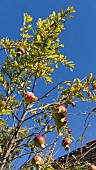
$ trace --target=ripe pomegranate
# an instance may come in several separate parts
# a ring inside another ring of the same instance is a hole
[[[71,140],[70,139],[65,137],[62,141],[62,144],[65,150],[69,150],[70,148]]]
[[[24,54],[25,53],[25,49],[21,46],[20,45],[17,49],[17,55],[20,56]]]
[[[69,129],[67,129],[67,132],[70,134],[72,134],[72,131]]]
[[[24,96],[24,101],[28,104],[29,104],[38,100],[38,98],[31,92],[29,92],[27,91]]]
[[[36,155],[32,158],[32,166],[35,167],[39,167],[43,164],[43,160],[40,156]]]
[[[52,113],[53,111],[52,115],[54,119],[61,119],[66,116],[67,112],[67,109],[62,105],[60,105],[55,108],[53,108],[53,110]]]
[[[44,149],[45,148],[44,143],[45,145],[45,140],[43,136],[36,136],[34,139],[34,145],[41,148],[42,149]]]
[[[88,166],[89,170],[96,170],[96,166],[93,164],[91,164]]]
[[[62,113],[65,117],[67,113],[67,110],[63,105],[59,105],[58,108],[58,113]]]

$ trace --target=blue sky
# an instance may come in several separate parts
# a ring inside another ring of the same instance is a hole
[[[55,84],[60,80],[71,80],[76,77],[82,79],[87,76],[91,71],[95,77],[96,75],[96,0],[17,0],[0,0],[0,39],[7,36],[11,39],[15,40],[20,38],[20,33],[19,28],[22,26],[23,22],[23,14],[26,12],[32,16],[33,18],[33,26],[35,27],[36,22],[39,17],[44,19],[45,18],[53,11],[54,11],[58,12],[59,8],[66,9],[69,5],[74,6],[76,13],[74,13],[74,19],[69,19],[67,20],[65,26],[65,30],[60,34],[61,42],[64,43],[65,47],[62,51],[63,54],[67,56],[69,60],[71,60],[75,63],[75,67],[73,72],[71,72],[67,69],[66,69],[61,66],[60,67],[53,75],[54,80],[54,84],[51,85],[51,87]],[[81,118],[73,117],[70,116],[69,118],[70,124],[70,128],[72,125],[73,134],[75,138],[80,136],[79,135],[80,129],[83,125],[82,121],[83,119],[81,115]],[[88,132],[86,136],[85,142],[91,139],[96,138],[96,117],[93,121],[93,118],[91,122],[93,126],[89,128]],[[78,103],[78,108],[75,109],[75,113],[76,112],[82,113],[90,104],[90,103],[85,104],[81,103]],[[45,91],[42,91],[42,83],[40,82],[37,90],[39,94],[39,95]],[[66,153],[67,152],[60,152],[58,156],[59,156]],[[74,112],[73,108],[71,112]],[[72,149],[74,149],[74,146],[72,146]],[[93,133],[93,129],[94,127],[94,131]]]
[[[96,50],[95,46],[96,42],[96,18],[95,20],[96,12],[96,0],[47,0],[49,1],[41,0],[42,1],[36,0],[27,0],[29,1],[24,0],[16,1],[18,0],[11,1],[13,0],[0,0],[0,38],[4,37],[9,36],[10,39],[16,39],[20,38],[20,34],[19,27],[22,26],[23,18],[23,13],[26,12],[33,16],[33,24],[35,27],[35,23],[39,17],[44,18],[48,16],[53,10],[57,12],[59,8],[67,9],[65,8],[69,5],[73,5],[77,12],[73,15],[76,17],[72,20],[68,19],[65,26],[67,28],[62,33],[61,39],[64,44],[65,44],[64,53],[66,55],[70,58],[69,59],[73,60],[76,65],[74,72],[74,75],[82,77],[87,75],[88,73],[93,72],[95,75],[95,56]]]

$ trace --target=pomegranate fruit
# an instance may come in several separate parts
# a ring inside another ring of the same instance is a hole
[[[20,56],[24,54],[25,53],[25,49],[21,46],[20,45],[17,49],[17,55]]]
[[[67,113],[67,109],[62,105],[60,105],[55,108],[53,108],[52,115],[54,119],[59,119],[59,120],[65,117]]]
[[[91,164],[88,166],[89,170],[96,170],[96,166],[93,164]]]
[[[58,113],[62,113],[65,117],[67,113],[67,110],[63,105],[59,105],[58,108]]]
[[[65,150],[69,150],[70,148],[71,140],[69,138],[65,138],[62,140],[62,144]]]
[[[43,164],[43,160],[40,156],[36,155],[32,158],[32,166],[35,167],[39,167]]]
[[[67,129],[67,132],[70,134],[72,134],[72,131],[69,129]]]
[[[42,149],[44,149],[45,148],[44,143],[45,145],[45,140],[43,136],[36,136],[34,139],[34,145]]]
[[[27,91],[24,96],[24,101],[28,104],[29,104],[38,100],[38,98],[31,92],[29,92]]]

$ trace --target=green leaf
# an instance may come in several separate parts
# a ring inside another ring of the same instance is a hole
[[[56,68],[58,68],[58,63],[55,64]]]
[[[6,88],[9,84],[8,85],[8,81],[5,81],[3,85],[4,87],[5,90]]]
[[[4,120],[0,119],[0,125],[7,126],[8,126]]]
[[[46,77],[46,81],[50,83],[52,83],[52,78],[50,77]]]
[[[32,36],[28,34],[23,34],[25,33],[19,35],[23,36],[21,37],[23,38],[27,38],[25,39],[32,38]]]
[[[12,110],[9,110],[3,109],[1,113],[3,114],[1,115],[8,115],[12,114]]]
[[[80,92],[76,92],[74,95],[77,97],[82,99],[83,101],[84,99],[84,95]]]
[[[45,126],[46,126],[46,123],[42,122],[41,121],[40,125]]]
[[[69,81],[64,81],[65,84],[69,86],[71,86],[71,82]]]
[[[32,26],[30,23],[27,27],[28,31],[29,30],[33,27]]]
[[[78,143],[78,141],[82,141],[83,139],[82,135],[81,138],[80,136],[77,140]]]
[[[24,22],[27,23],[28,23],[32,21],[32,17],[29,15],[27,14],[29,13],[24,13]]]
[[[44,168],[44,170],[55,170],[51,165],[48,167]]]
[[[87,81],[88,83],[91,79],[93,75],[91,72],[87,77]]]
[[[21,135],[25,137],[28,135],[28,134],[23,131],[25,130],[20,129],[19,131],[19,135]]]
[[[92,99],[92,101],[96,101],[96,94]]]
[[[20,31],[24,32],[25,29],[21,27],[20,30]]]
[[[96,112],[96,107],[94,108],[93,108],[92,112]]]
[[[40,38],[41,39],[39,34],[37,34],[37,38],[38,42],[40,42]]]
[[[3,77],[0,73],[0,83],[3,83]]]
[[[60,44],[59,47],[64,47],[64,44]]]

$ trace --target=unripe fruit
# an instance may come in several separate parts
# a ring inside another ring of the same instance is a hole
[[[68,122],[65,116],[66,116],[67,112],[67,110],[63,105],[59,105],[55,107],[54,107],[52,111],[52,117],[54,118],[54,122],[58,129],[60,129],[65,126],[66,123]]]
[[[25,49],[21,46],[20,45],[17,49],[17,55],[20,56],[24,54],[25,53]]]
[[[54,119],[54,122],[57,127],[57,129],[60,129],[65,126],[68,121],[66,118],[66,117],[63,118],[59,120],[60,119]]]
[[[24,101],[28,104],[29,104],[38,100],[38,99],[32,92],[28,92],[28,90],[24,96]]]
[[[70,148],[71,140],[69,138],[65,138],[62,140],[62,144],[65,150],[69,150]]]
[[[32,166],[35,167],[39,167],[43,164],[43,160],[40,156],[36,155],[32,158]]]
[[[63,118],[59,121],[63,123],[66,124],[68,121],[66,117]]]
[[[34,145],[42,149],[44,149],[45,148],[44,143],[45,145],[45,140],[43,136],[36,136],[34,139]]]
[[[88,166],[89,170],[96,170],[96,166],[93,164],[91,164]]]
[[[1,103],[2,105],[6,105],[6,101],[2,100]]]
[[[0,103],[0,112],[1,114],[4,108],[5,108],[6,102],[7,101],[2,100]]]

